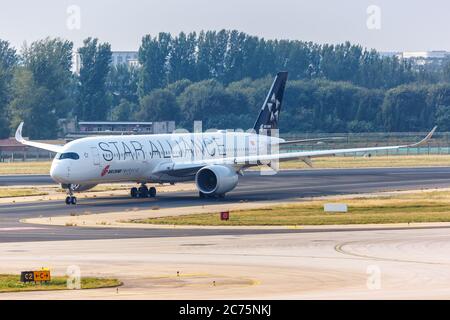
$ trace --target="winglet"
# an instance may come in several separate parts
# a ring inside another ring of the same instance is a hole
[[[417,147],[427,143],[432,137],[435,132],[437,128],[437,126],[435,126],[431,131],[424,139],[417,143],[406,146],[409,147]]]
[[[24,143],[22,142],[26,140],[22,137],[22,127],[23,129],[24,122],[21,122],[17,129],[15,135],[15,139],[20,143]]]
[[[25,122],[21,122],[16,131],[15,135],[15,139],[20,143],[29,146],[49,151],[56,153],[58,153],[62,152],[63,148],[62,146],[58,145],[54,145],[45,143],[29,141],[24,139],[22,135],[22,131],[24,123]]]

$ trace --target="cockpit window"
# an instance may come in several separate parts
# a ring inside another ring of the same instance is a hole
[[[59,160],[70,159],[74,160],[78,160],[80,158],[78,154],[76,153],[71,152],[67,153],[63,153],[59,156]]]

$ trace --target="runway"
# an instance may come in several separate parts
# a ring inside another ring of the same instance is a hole
[[[450,234],[447,229],[424,229],[419,230],[381,230],[283,234],[246,235],[232,236],[226,235],[136,239],[38,242],[30,243],[0,244],[0,273],[10,273],[45,266],[51,268],[53,274],[65,274],[68,266],[77,266],[83,276],[116,277],[125,283],[120,289],[75,290],[0,294],[0,299],[228,299],[450,299]]]
[[[9,186],[13,185],[18,186],[25,186],[34,185],[32,186],[46,185],[53,184],[54,182],[49,175],[3,175],[5,176],[0,176],[0,186]]]
[[[205,205],[211,203],[237,203],[243,200],[253,202],[269,200],[285,201],[301,198],[328,195],[363,193],[378,191],[399,190],[442,187],[450,187],[450,168],[391,168],[369,169],[299,170],[282,171],[275,176],[262,176],[257,172],[248,172],[240,179],[239,186],[223,200],[200,200],[194,192],[176,192],[167,194],[161,193],[156,200],[142,199],[137,200],[126,197],[115,197],[80,199],[78,206],[67,206],[61,201],[51,201],[0,205],[0,242],[16,242],[99,239],[200,236],[217,235],[235,235],[269,233],[292,233],[303,232],[298,230],[234,230],[230,229],[206,230],[117,229],[61,227],[21,224],[20,219],[35,217],[49,217],[63,215],[117,211],[133,208],[140,209],[156,206],[163,208]],[[50,178],[43,176],[2,176],[0,180],[0,184],[7,185],[19,184],[26,185],[42,184]]]

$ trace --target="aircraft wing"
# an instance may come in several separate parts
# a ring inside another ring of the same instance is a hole
[[[167,172],[167,173],[171,172],[175,173],[179,170],[187,171],[190,169],[194,171],[209,165],[229,165],[238,168],[257,165],[262,162],[279,161],[284,161],[296,159],[300,159],[308,163],[310,158],[329,156],[333,156],[341,154],[361,152],[368,152],[390,150],[395,150],[408,147],[417,147],[426,143],[430,140],[436,130],[435,126],[432,131],[423,139],[416,143],[408,145],[390,146],[360,148],[338,149],[311,151],[293,152],[273,154],[255,155],[249,156],[231,157],[216,159],[205,159],[189,162],[175,162]]]
[[[22,136],[22,131],[23,125],[24,123],[22,122],[17,129],[15,134],[15,138],[19,143],[37,148],[57,153],[61,153],[63,148],[63,146],[49,144],[25,140]]]

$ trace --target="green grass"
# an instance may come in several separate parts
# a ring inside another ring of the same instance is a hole
[[[220,221],[219,213],[195,214],[169,217],[153,218],[131,221],[138,223],[175,225],[250,226],[284,226],[319,225],[366,224],[397,223],[430,222],[450,222],[450,191],[437,191],[435,192],[425,192],[387,197],[343,199],[330,201],[313,201],[256,209],[231,211],[229,221]],[[349,207],[349,213],[324,213],[323,204],[331,202],[347,203]]]
[[[19,197],[32,196],[45,195],[49,194],[47,192],[43,192],[37,189],[32,188],[28,189],[18,189],[4,188],[0,188],[0,198]]]
[[[379,167],[419,167],[442,166],[450,166],[450,155],[414,155],[410,156],[400,155],[393,155],[391,156],[374,156],[369,158],[361,157],[335,157],[313,158],[312,160],[314,168],[356,168]],[[280,167],[282,169],[295,169],[308,167],[302,161],[294,160],[295,161],[281,162]]]
[[[51,282],[47,283],[38,284],[30,283],[24,283],[20,282],[20,275],[0,275],[0,293],[12,292],[35,291],[65,290],[67,290],[67,277],[52,277]],[[92,278],[88,277],[81,279],[81,289],[88,289],[103,288],[120,286],[121,282],[117,279],[97,278]]]

